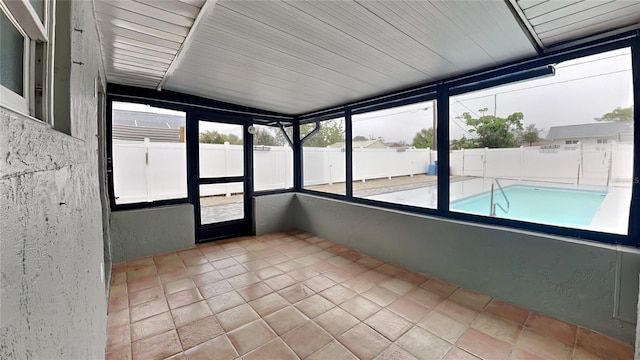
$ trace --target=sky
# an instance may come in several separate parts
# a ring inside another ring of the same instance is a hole
[[[500,117],[505,117],[514,112],[522,112],[524,116],[523,125],[535,124],[543,138],[551,126],[591,123],[594,119],[618,107],[628,107],[633,105],[633,96],[630,49],[625,48],[556,64],[556,75],[450,97],[450,139],[458,139],[463,136],[473,137],[463,120],[455,119],[465,112],[471,113],[475,117],[479,116],[479,109],[488,108],[487,114],[495,114]],[[402,142],[411,143],[414,136],[420,129],[431,127],[433,122],[433,102],[429,101],[410,105],[353,116],[353,135],[371,138],[382,138],[387,142]],[[200,130],[216,130],[222,133],[241,135],[242,128],[237,125],[220,124],[200,121]],[[170,110],[154,108],[145,105],[114,103],[114,108],[177,114],[183,113]]]

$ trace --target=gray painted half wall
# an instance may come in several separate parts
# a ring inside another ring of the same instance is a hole
[[[195,246],[195,234],[194,211],[192,204],[177,205],[122,211],[116,211],[111,213],[110,225],[112,254],[112,262],[116,263],[142,257],[189,248]]]
[[[262,219],[264,211],[283,213],[276,206],[288,206],[286,217],[290,220],[279,229],[256,222],[256,234],[296,228],[318,235],[362,252],[441,279],[602,333],[629,343],[635,341],[635,319],[638,294],[638,274],[636,270],[640,264],[640,256],[636,250],[590,242],[535,233],[467,223],[377,208],[310,195],[297,193],[289,200],[290,194],[255,198],[257,219]],[[615,309],[626,322],[613,316]],[[623,294],[625,299],[618,299],[616,294]]]
[[[267,195],[253,198],[254,224],[254,232],[257,234],[266,234],[294,228],[295,226],[293,217],[289,214],[292,202],[295,196],[295,193],[285,193],[281,194]]]

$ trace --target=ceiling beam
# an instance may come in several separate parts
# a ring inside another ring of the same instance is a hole
[[[206,18],[213,13],[217,0],[206,0],[194,21],[194,22],[177,52],[175,56],[156,89],[160,91],[167,81],[175,71],[177,67],[184,57],[191,45],[194,35],[202,25]]]
[[[538,53],[538,55],[542,55],[544,51],[544,46],[541,40],[538,36],[533,27],[528,20],[519,4],[517,4],[517,0],[504,0],[507,6],[525,34]]]

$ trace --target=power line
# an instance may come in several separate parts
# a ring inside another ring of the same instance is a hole
[[[582,80],[604,76],[631,71],[631,69],[622,69],[624,70],[619,70],[605,73],[592,75],[583,77],[565,80],[547,84],[542,84],[508,91],[500,92],[492,94],[484,95],[472,98],[464,99],[464,101],[468,101],[485,98],[491,96],[500,95],[538,88],[577,81]]]
[[[630,53],[623,53],[625,54],[621,54],[613,55],[601,58],[588,60],[580,62],[569,64],[560,65],[555,67],[557,69],[570,67],[589,63],[601,61],[623,56],[630,57]]]
[[[352,122],[358,122],[373,119],[387,117],[400,114],[407,113],[416,113],[420,111],[426,111],[429,107],[426,108],[401,111],[389,114],[359,118],[355,118],[359,115],[356,115],[352,116]]]

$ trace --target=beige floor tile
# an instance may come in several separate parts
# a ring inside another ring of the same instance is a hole
[[[391,344],[391,345],[376,357],[375,360],[416,360],[417,358],[413,356],[395,344]]]
[[[400,295],[404,295],[415,287],[415,285],[409,282],[396,278],[384,282],[379,285],[380,286],[388,289]]]
[[[352,298],[339,306],[357,318],[362,321],[366,319],[381,309],[381,307],[366,298],[359,296]]]
[[[609,360],[617,360],[632,359],[634,352],[633,347],[614,339],[604,336],[593,331],[582,328],[579,328],[577,335],[576,346],[584,349],[589,352]]]
[[[540,334],[526,328],[522,330],[517,342],[517,347],[530,352],[549,358],[561,360],[571,358],[572,348],[568,345],[564,344],[557,340]]]
[[[256,283],[244,288],[236,291],[247,301],[251,301],[263,297],[263,296],[273,292],[272,288],[261,282],[260,283]]]
[[[542,334],[556,339],[566,344],[572,345],[575,343],[577,330],[577,326],[535,312],[531,312],[525,326]]]
[[[130,310],[130,320],[132,323],[170,310],[167,304],[165,297],[146,302],[129,308]]]
[[[402,337],[396,341],[396,344],[412,355],[421,360],[431,360],[440,359],[448,352],[451,347],[450,344],[425,330],[419,327],[415,326],[402,336]]]
[[[449,300],[445,300],[435,308],[437,311],[441,312],[459,322],[469,325],[474,321],[477,316],[478,316],[479,312],[465,307],[454,302]]]
[[[515,344],[521,330],[520,326],[514,323],[498,317],[494,315],[486,313],[481,313],[474,322],[471,327],[488,335],[511,344]]]
[[[376,286],[361,294],[364,297],[372,301],[378,305],[383,307],[388,305],[400,297],[397,293],[380,286]]]
[[[526,309],[517,306],[497,299],[493,299],[488,305],[485,310],[485,312],[501,317],[505,319],[516,323],[520,325],[524,325],[528,318],[530,311]]]
[[[200,301],[195,303],[171,310],[171,311],[176,327],[180,327],[197,320],[213,315],[213,314],[206,301]]]
[[[132,358],[135,360],[160,359],[164,359],[183,351],[176,330],[171,330],[171,331],[140,340],[132,344]]]
[[[381,310],[364,321],[368,325],[391,341],[395,341],[408,330],[413,326],[413,324],[396,314],[386,309]]]
[[[307,322],[302,325],[290,331],[281,337],[296,354],[301,358],[305,358],[312,354],[329,343],[332,339],[330,335],[316,324],[312,322]]]
[[[229,291],[229,292],[219,295],[207,299],[207,303],[212,311],[216,314],[235,307],[245,303],[245,300],[235,291]]]
[[[401,297],[388,306],[386,308],[414,323],[418,322],[426,316],[431,310],[428,308],[415,302],[407,297]]]
[[[159,314],[131,324],[131,341],[134,342],[141,339],[166,332],[175,328],[174,322],[170,312],[166,312]]]
[[[455,347],[453,347],[447,354],[443,359],[444,360],[483,360],[459,348]]]
[[[277,334],[282,336],[284,334],[303,324],[309,320],[306,316],[299,311],[293,306],[289,306],[285,308],[267,316],[264,318],[265,320]]]
[[[491,297],[467,289],[459,288],[454,293],[450,295],[449,299],[457,303],[470,308],[477,311],[482,311],[490,301]]]
[[[260,318],[260,316],[247,304],[243,304],[238,306],[222,312],[216,315],[218,320],[221,325],[227,332]]]
[[[315,322],[336,338],[360,322],[359,320],[344,310],[338,307],[335,307],[314,319]]]
[[[338,305],[352,298],[357,295],[355,292],[341,285],[336,285],[320,292],[320,295],[332,302],[333,304]]]
[[[335,305],[321,296],[316,294],[302,300],[294,305],[294,306],[308,317],[312,319],[334,307]]]
[[[239,355],[243,355],[259,347],[276,338],[277,336],[274,331],[270,328],[264,320],[260,319],[240,327],[228,333],[229,339],[235,348]]]
[[[469,329],[457,342],[458,347],[484,360],[505,360],[511,352],[512,346],[505,342],[501,341],[474,329]]]
[[[289,302],[280,295],[276,293],[272,293],[252,301],[248,302],[258,314],[263,317],[283,308],[289,305]]]
[[[360,359],[372,359],[381,353],[384,349],[390,345],[390,341],[365,324],[360,323],[339,337],[338,340],[348,349]]]
[[[267,359],[290,360],[297,360],[299,359],[296,355],[282,340],[278,338],[271,341],[263,345],[247,354],[243,356],[243,360],[263,360]]]
[[[190,323],[177,329],[179,337],[181,341],[184,350],[186,350],[224,334],[224,331],[217,320],[215,316],[210,316]]]
[[[311,355],[307,360],[357,360],[359,359],[337,341],[333,340],[322,348]]]
[[[457,321],[437,311],[433,311],[418,323],[417,325],[426,330],[434,334],[452,344],[454,344],[464,333],[467,330],[468,326]]]
[[[226,335],[222,335],[220,336],[189,349],[184,352],[185,356],[188,360],[232,360],[237,358],[238,354]]]
[[[199,292],[197,288],[190,289],[171,294],[167,296],[167,301],[170,309],[174,309],[194,303],[203,300],[203,299]]]

